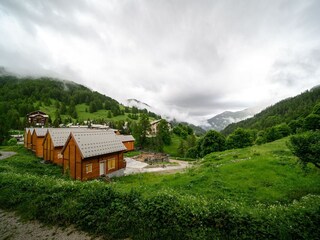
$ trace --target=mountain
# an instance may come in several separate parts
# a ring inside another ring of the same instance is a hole
[[[288,124],[293,123],[296,121],[303,121],[303,119],[311,113],[313,109],[316,104],[320,103],[320,86],[316,86],[309,90],[308,90],[296,96],[285,99],[273,105],[268,107],[264,110],[252,117],[237,123],[233,123],[227,126],[222,132],[223,134],[227,135],[231,133],[236,129],[240,127],[241,128],[263,130],[270,128],[279,124],[285,123]]]
[[[142,113],[148,114],[151,119],[158,119],[157,115],[149,111],[125,107],[116,100],[74,82],[44,77],[39,78],[25,77],[19,77],[6,73],[5,70],[0,68],[0,137],[10,129],[21,129],[26,126],[26,117],[27,113],[38,110],[43,111],[49,115],[49,124],[56,126],[62,123],[66,124],[71,123],[82,123],[88,119],[92,120],[96,123],[107,123],[113,127],[117,128],[121,128],[126,120],[136,121]]]
[[[248,118],[252,117],[262,109],[262,107],[255,107],[253,108],[248,108],[241,111],[231,112],[233,111],[226,111],[211,118],[207,120],[207,125],[203,126],[201,126],[207,130],[212,129],[219,131],[220,131],[227,127],[229,124],[238,122]]]

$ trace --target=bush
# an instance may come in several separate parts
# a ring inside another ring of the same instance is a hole
[[[13,146],[17,144],[17,139],[15,138],[10,138],[12,139],[8,140],[7,145],[12,146]]]
[[[73,224],[82,229],[92,233],[105,236],[109,238],[152,239],[275,239],[279,238],[286,239],[316,239],[320,234],[320,229],[317,225],[320,221],[320,197],[309,195],[291,204],[285,205],[278,204],[270,205],[257,204],[249,207],[240,201],[234,202],[223,199],[212,201],[190,196],[184,196],[168,191],[160,192],[149,198],[145,198],[135,191],[124,193],[117,192],[110,186],[98,181],[84,182],[70,181],[59,179],[55,179],[45,176],[36,176],[28,174],[2,173],[0,175],[0,206],[5,209],[16,209],[28,219],[37,219],[49,224],[58,224],[62,226]]]
[[[228,136],[226,142],[228,150],[229,149],[238,148],[242,148],[250,146],[254,145],[253,144],[253,138],[249,130],[246,130],[241,128],[237,128],[236,131]]]
[[[290,138],[289,147],[293,154],[297,156],[298,157],[301,164],[305,167],[308,163],[313,163],[316,167],[320,168],[320,131],[315,131],[313,132],[306,132],[302,134],[296,135],[295,135]]]

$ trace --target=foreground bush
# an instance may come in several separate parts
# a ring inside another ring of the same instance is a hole
[[[85,183],[47,177],[42,177],[26,174],[0,173],[0,204],[3,209],[16,210],[28,219],[37,219],[49,224],[57,224],[63,226],[70,224],[74,224],[80,228],[89,232],[114,238],[151,239],[303,239],[316,239],[320,234],[318,224],[320,220],[320,196],[309,195],[289,205],[264,205],[258,204],[250,207],[242,203],[222,200],[213,202],[200,198],[181,196],[174,192],[162,192],[150,198],[145,198],[136,192],[124,193],[117,192],[110,186],[98,181],[85,182]]]

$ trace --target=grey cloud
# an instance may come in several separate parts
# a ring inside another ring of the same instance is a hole
[[[14,22],[12,30],[0,24],[0,36],[10,35],[0,39],[0,65],[20,73],[46,74],[76,81],[95,89],[101,89],[106,94],[118,99],[128,96],[147,102],[161,102],[162,111],[172,110],[190,118],[204,116],[221,111],[245,108],[261,101],[275,100],[273,94],[283,92],[282,96],[303,91],[302,87],[311,87],[319,77],[320,49],[320,5],[320,1],[276,0],[267,1],[247,0],[243,1],[229,0],[212,1],[208,0],[183,0],[171,1],[143,0],[138,2],[129,0],[119,1],[88,1],[76,0],[34,1],[2,0],[0,4],[0,18]],[[55,49],[55,38],[50,44],[45,42],[38,33],[39,29],[48,32],[52,37],[59,36],[59,47]],[[73,38],[81,43],[76,46],[71,45]],[[63,51],[70,52],[70,57],[65,55]]]

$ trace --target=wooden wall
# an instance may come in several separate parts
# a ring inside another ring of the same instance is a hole
[[[43,158],[43,145],[44,137],[37,137],[36,140],[35,146],[35,150],[34,150],[37,157]]]
[[[50,152],[53,156],[53,162],[58,165],[63,165],[63,156],[61,155],[61,151],[63,147],[56,147]]]
[[[43,156],[44,160],[48,161],[52,161],[51,158],[51,154],[50,154],[52,143],[51,135],[48,133],[47,132],[45,139],[43,143]]]
[[[128,142],[123,142],[123,143],[127,149],[127,151],[133,151],[134,149],[134,141],[126,141]]]
[[[27,148],[27,141],[28,131],[30,130],[25,130],[24,135],[24,147]]]
[[[123,159],[123,153],[121,152],[115,153],[83,159],[82,159],[80,151],[77,146],[73,138],[71,138],[67,144],[64,151],[62,165],[65,173],[69,172],[71,178],[78,180],[86,180],[98,178],[100,177],[100,161],[106,161],[105,165],[106,169],[105,170],[106,174],[113,172],[125,167],[125,163]],[[114,169],[108,169],[108,160],[115,158],[115,165]],[[87,173],[86,170],[86,165],[91,164],[92,168],[92,171]]]
[[[113,153],[105,155],[95,157],[87,159],[82,160],[82,180],[86,180],[98,178],[100,177],[100,163],[101,161],[105,161],[105,173],[108,174],[118,170],[125,167],[125,163],[123,159],[123,155],[123,152]],[[115,159],[115,168],[111,169],[108,169],[108,161],[112,159]],[[88,164],[92,164],[92,172],[90,173],[86,173],[86,165]]]
[[[27,147],[28,149],[32,149],[32,134],[30,130],[29,129],[27,136]]]
[[[72,178],[78,180],[82,180],[82,172],[81,155],[79,150],[73,138],[71,138],[67,144],[66,148],[63,155],[63,164],[65,174],[68,170],[71,177]]]

